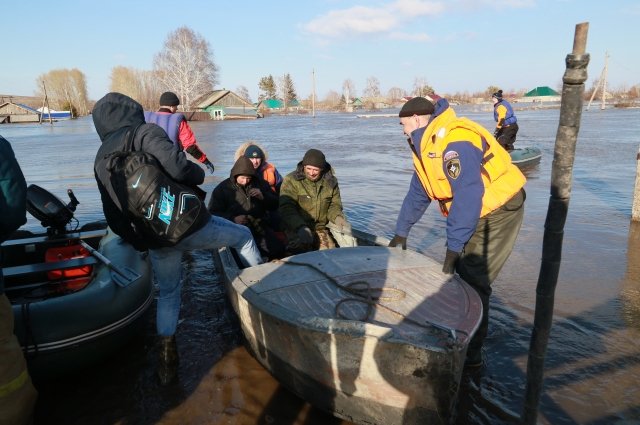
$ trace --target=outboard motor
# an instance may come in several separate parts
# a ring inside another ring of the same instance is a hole
[[[30,214],[41,222],[42,226],[46,228],[49,235],[56,235],[64,233],[66,226],[74,217],[74,212],[79,202],[71,189],[66,190],[71,201],[66,205],[58,198],[46,190],[34,184],[30,184],[27,189],[27,210]]]

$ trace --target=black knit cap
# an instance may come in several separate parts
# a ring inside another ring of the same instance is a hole
[[[181,103],[178,97],[175,93],[171,92],[164,92],[161,96],[159,102],[160,106],[177,106]]]
[[[325,156],[320,150],[314,149],[309,149],[305,154],[303,158],[302,163],[304,166],[308,165],[316,167],[322,169],[324,169],[326,165],[326,161]]]
[[[254,145],[249,145],[246,149],[243,155],[247,158],[260,158],[264,159],[265,157],[264,152],[258,146]]]
[[[493,97],[499,100],[502,100],[503,96],[503,92],[502,90],[498,90],[498,91],[492,94],[492,98]]]
[[[423,97],[414,97],[405,103],[401,109],[399,113],[399,117],[410,117],[414,115],[430,115],[434,113],[434,104],[425,98]]]

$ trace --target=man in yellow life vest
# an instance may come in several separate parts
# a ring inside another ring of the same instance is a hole
[[[525,194],[523,189],[526,179],[517,167],[511,163],[510,155],[484,127],[468,119],[458,117],[445,99],[434,96],[434,102],[422,97],[416,97],[406,102],[399,113],[400,121],[413,155],[414,173],[397,220],[395,234],[389,246],[401,245],[406,250],[406,239],[412,226],[420,219],[432,201],[436,201],[446,219],[446,253],[442,272],[448,274],[456,272],[480,294],[483,306],[482,324],[469,344],[465,367],[478,367],[482,365],[482,345],[487,334],[491,285],[512,251],[523,219]]]

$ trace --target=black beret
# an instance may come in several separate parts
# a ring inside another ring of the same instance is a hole
[[[501,100],[503,98],[503,94],[502,90],[498,90],[497,92],[493,93],[492,97],[495,97],[496,99]]]
[[[178,97],[175,93],[171,92],[164,92],[161,96],[159,102],[160,106],[177,106],[181,103]]]
[[[326,162],[325,156],[320,150],[314,149],[309,149],[304,155],[302,163],[304,166],[308,165],[323,169],[325,168]]]
[[[410,117],[414,115],[430,115],[434,113],[434,104],[425,98],[423,97],[414,97],[405,103],[401,109],[399,113],[399,117]]]

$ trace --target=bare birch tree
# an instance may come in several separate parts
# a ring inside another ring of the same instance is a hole
[[[88,95],[85,75],[75,67],[74,69],[61,69],[53,70],[41,75],[37,79],[37,87],[36,96],[44,97],[44,90],[43,83],[45,84],[47,93],[51,107],[64,110],[71,110],[74,116],[81,115],[86,115],[88,112]]]
[[[428,85],[425,78],[416,77],[414,81],[413,94],[415,96],[421,96],[423,97],[435,93],[434,89]]]
[[[344,96],[348,93],[349,98],[356,98],[357,96],[355,84],[352,79],[347,79],[343,81],[342,90]]]
[[[380,99],[380,82],[376,77],[372,76],[367,79],[366,87],[363,93],[363,97],[365,98],[365,102],[368,107],[375,110],[376,104]]]
[[[247,87],[243,85],[241,85],[236,88],[236,92],[241,98],[249,103],[252,103],[250,95]]]
[[[174,91],[180,98],[183,110],[191,107],[191,101],[212,90],[217,82],[218,68],[215,63],[209,42],[188,27],[181,27],[169,34],[165,42],[163,50],[154,57],[154,68],[160,81],[166,90]]]
[[[365,91],[364,89],[363,96],[370,99],[374,99],[380,97],[380,82],[376,77],[372,76],[367,79]]]
[[[326,95],[324,101],[325,104],[327,108],[333,109],[337,107],[340,103],[341,97],[341,95],[336,92],[332,90],[330,90]]]
[[[406,96],[406,92],[404,89],[397,87],[393,87],[388,90],[387,95],[388,99],[390,102],[394,102],[399,100],[405,96]]]

